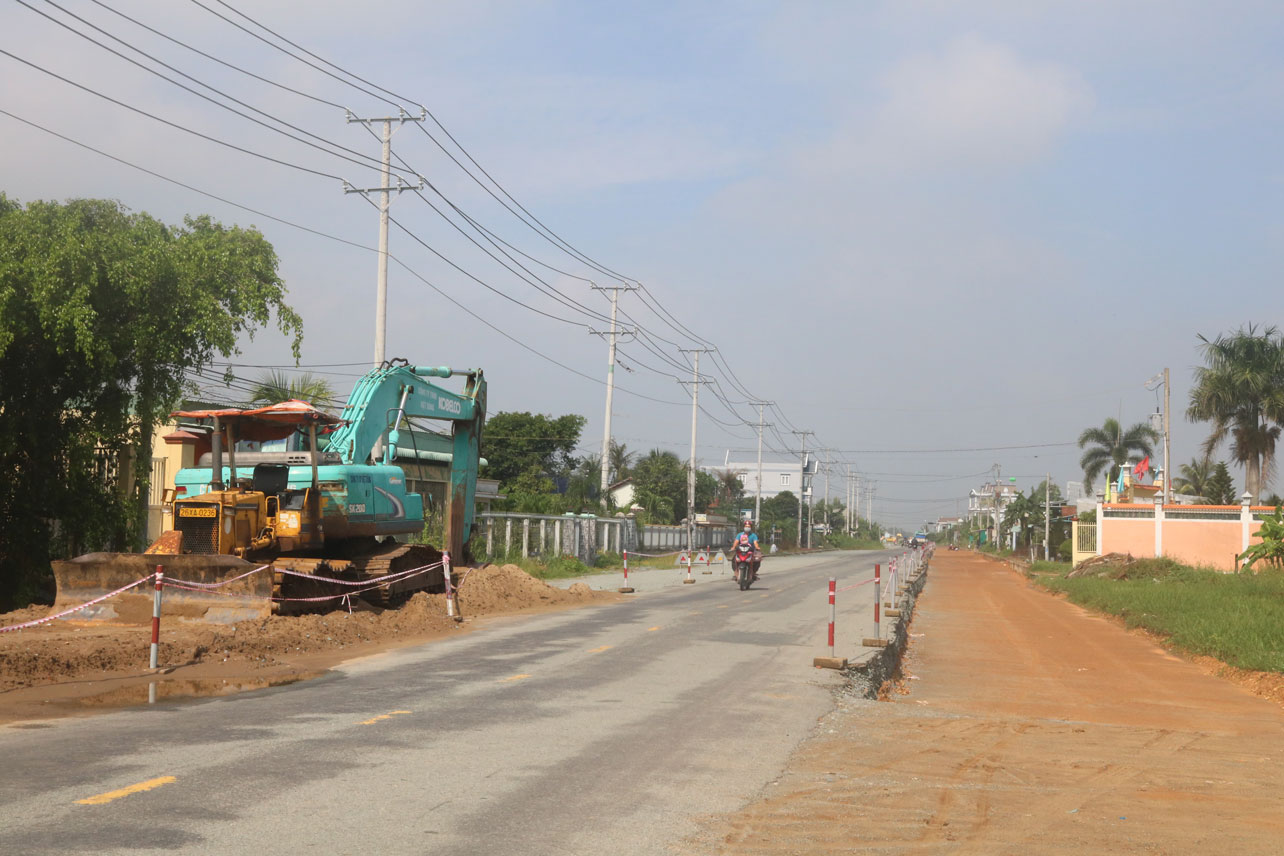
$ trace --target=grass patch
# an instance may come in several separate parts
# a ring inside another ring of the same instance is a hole
[[[588,567],[574,557],[561,556],[547,557],[522,557],[519,549],[506,554],[501,553],[486,560],[492,564],[501,565],[514,564],[537,579],[561,579],[585,576],[595,573],[597,569]],[[603,554],[608,556],[616,554]]]
[[[881,541],[874,539],[860,539],[840,533],[834,533],[826,537],[825,544],[842,550],[878,550],[883,549]]]
[[[1035,560],[1029,569],[1028,576],[1035,577],[1064,577],[1071,569],[1071,563],[1067,562],[1055,561]]]
[[[1227,574],[1183,565],[1168,559],[1144,559],[1123,567],[1104,567],[1105,574],[1067,579],[1063,573],[1038,575],[1038,582],[1053,590],[1063,592],[1076,604],[1121,617],[1129,627],[1139,627],[1165,636],[1172,646],[1194,654],[1212,656],[1235,667],[1260,671],[1284,672],[1284,573],[1274,572]]]

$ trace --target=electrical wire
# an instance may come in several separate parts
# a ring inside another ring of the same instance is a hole
[[[341,145],[276,117],[199,80],[151,55],[64,8],[52,0],[43,0],[65,14],[122,44],[161,66],[243,107],[295,131],[323,142],[324,146],[283,130],[220,102],[133,59],[71,26],[32,6],[25,0],[15,0],[21,5],[61,27],[142,70],[206,101],[269,130],[323,152],[366,168],[378,168],[382,166],[381,160]],[[347,155],[332,151],[326,145],[348,153]]]
[[[216,144],[254,157],[299,171],[337,181],[342,181],[342,177],[257,152],[200,132],[131,105],[54,72],[0,47],[0,54],[8,57],[46,75],[102,99],[172,128]]]
[[[293,94],[339,110],[346,109],[342,105],[293,88],[259,75],[200,50],[184,42],[162,32],[108,5],[100,0],[90,0],[95,4],[116,15],[157,36],[197,54],[204,58],[259,81]]]

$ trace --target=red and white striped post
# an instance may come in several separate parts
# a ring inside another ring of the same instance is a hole
[[[830,649],[830,656],[835,657],[835,626],[836,604],[836,578],[830,578],[828,591],[829,609],[828,638],[828,642]]]
[[[619,589],[619,593],[630,593],[634,592],[634,588],[629,585],[628,574],[628,551],[623,549],[623,584]]]
[[[442,553],[443,570],[445,589],[447,612],[448,617],[455,617],[455,612],[454,593],[452,583],[452,572],[450,555],[447,551]]]
[[[874,600],[874,612],[875,638],[881,638],[880,611],[882,595],[881,580],[881,565],[876,563],[874,574],[876,596]]]
[[[692,557],[688,552],[685,557],[686,569],[686,577],[683,581],[684,584],[694,584],[694,580],[692,577]]]
[[[155,585],[149,667],[152,671],[158,668],[158,655],[161,611],[162,606],[163,566],[157,564],[155,575]]]

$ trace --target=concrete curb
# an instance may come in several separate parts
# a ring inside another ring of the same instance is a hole
[[[908,627],[913,615],[917,597],[926,584],[929,567],[925,564],[917,575],[907,581],[903,592],[896,597],[894,612],[887,637],[882,642],[882,647],[865,647],[862,652],[848,660],[847,668],[843,671],[849,682],[852,692],[866,698],[875,699],[881,686],[899,673],[900,665],[908,643]]]

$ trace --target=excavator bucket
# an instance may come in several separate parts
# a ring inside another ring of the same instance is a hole
[[[53,612],[59,612],[94,600],[155,572],[159,566],[163,570],[167,584],[163,588],[163,614],[165,618],[177,618],[216,623],[228,623],[270,616],[273,576],[271,568],[240,576],[260,566],[235,557],[224,555],[176,555],[125,553],[91,553],[73,559],[51,563],[58,591]],[[71,617],[78,620],[146,623],[151,620],[155,586],[149,581],[88,607]],[[177,587],[182,582],[210,584],[227,583],[215,589],[192,591]]]

